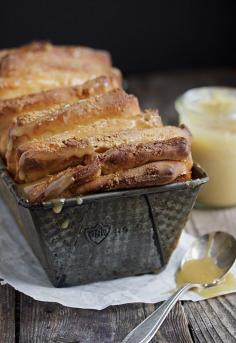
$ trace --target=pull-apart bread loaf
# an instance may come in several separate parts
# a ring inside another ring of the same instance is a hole
[[[186,127],[163,126],[160,116],[156,110],[141,111],[137,98],[128,94],[120,88],[120,79],[112,69],[109,54],[87,48],[67,47],[56,47],[49,44],[34,43],[27,46],[0,53],[1,76],[15,81],[20,74],[32,75],[32,89],[21,87],[10,94],[9,89],[5,92],[11,99],[0,99],[0,153],[5,160],[9,171],[15,179],[30,202],[39,202],[60,197],[66,198],[90,193],[150,186],[162,185],[191,179],[192,160],[191,155],[191,134]],[[73,81],[58,82],[57,71],[67,78],[67,69],[72,68],[74,73],[82,66],[88,71],[97,69],[95,65],[104,66],[104,74],[82,77],[75,86]],[[43,79],[48,83],[51,78],[57,82],[53,84],[55,89],[40,88]],[[20,59],[27,61],[33,62],[29,68]],[[54,71],[49,73],[49,69]]]

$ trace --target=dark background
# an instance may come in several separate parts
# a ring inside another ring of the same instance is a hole
[[[36,39],[45,40],[50,40],[54,43],[63,44],[82,44],[111,51],[115,65],[121,68],[124,72],[151,71],[157,70],[227,66],[232,66],[236,64],[236,1],[184,0],[102,1],[40,1],[30,1],[32,2],[17,1],[0,3],[0,48],[16,46]]]

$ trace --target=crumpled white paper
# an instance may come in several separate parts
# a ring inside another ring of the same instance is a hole
[[[171,291],[176,287],[175,282],[175,273],[179,266],[182,257],[194,238],[187,233],[183,233],[179,242],[178,246],[172,255],[169,264],[163,272],[157,275],[147,275],[124,278],[111,281],[101,282],[80,286],[65,288],[57,288],[53,287],[44,271],[20,232],[18,227],[2,200],[0,198],[0,278],[3,279],[3,283],[9,284],[17,290],[39,301],[56,302],[69,307],[100,310],[109,306],[135,302],[154,303],[162,301],[169,297]],[[195,301],[204,299],[194,292],[188,292],[183,296],[182,300],[191,300]],[[232,272],[236,277],[236,266],[234,266]]]

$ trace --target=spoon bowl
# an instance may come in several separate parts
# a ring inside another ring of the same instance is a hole
[[[236,259],[236,241],[234,237],[227,233],[219,231],[204,235],[196,239],[185,254],[181,262],[180,270],[183,270],[186,264],[193,262],[200,262],[207,258],[209,259],[213,266],[213,268],[217,268],[217,278],[216,276],[206,282],[201,282],[201,279],[197,280],[197,269],[194,269],[194,264],[190,266],[190,271],[192,267],[192,274],[194,274],[194,282],[187,281],[168,299],[155,311],[125,337],[122,343],[148,343],[155,335],[170,311],[176,303],[185,292],[193,288],[206,288],[217,285],[218,283],[222,281],[233,265]]]
[[[220,273],[216,279],[212,279],[211,282],[205,283],[200,287],[209,287],[214,286],[223,279],[226,274],[230,270],[236,259],[236,239],[231,235],[227,233],[218,231],[212,233],[203,235],[196,239],[187,251],[182,260],[180,268],[181,270],[188,261],[194,261],[203,259],[206,257],[210,257]]]

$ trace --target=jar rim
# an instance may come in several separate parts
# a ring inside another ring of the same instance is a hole
[[[225,118],[224,119],[236,120],[236,87],[218,86],[204,86],[190,89],[185,92],[181,95],[175,100],[175,108],[179,113],[184,110],[191,111],[192,115],[197,115],[199,116],[207,114],[207,111],[199,108],[197,108],[197,104],[193,105],[194,101],[200,100],[210,96],[215,92],[222,92],[230,97],[235,98],[235,106],[233,110],[228,112],[217,113],[217,116],[214,116],[214,120]]]

